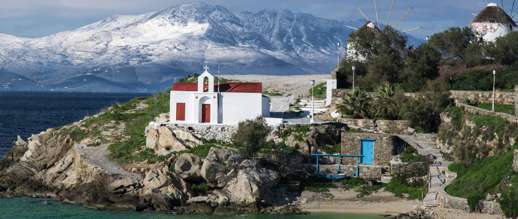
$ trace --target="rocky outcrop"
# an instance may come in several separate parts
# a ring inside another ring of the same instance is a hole
[[[200,174],[202,164],[201,159],[197,156],[192,154],[186,153],[185,154],[181,154],[176,160],[174,164],[174,169],[175,173],[183,179],[190,180],[196,180],[200,178],[201,176],[201,172]]]
[[[513,163],[512,168],[513,166],[513,171],[516,173],[518,173],[518,151],[516,148],[513,153]]]
[[[265,195],[267,195],[271,188],[276,185],[279,179],[279,174],[275,171],[259,167],[256,161],[244,160],[240,165],[239,170],[237,170],[237,176],[228,182],[224,189],[225,192],[229,194],[230,202],[239,205],[253,205],[262,202]]]
[[[173,127],[165,126],[159,126],[153,123],[149,123],[151,124],[146,128],[145,132],[146,138],[146,147],[154,150],[156,154],[161,155],[165,155],[169,154],[173,152],[178,152],[182,151],[187,150],[203,143],[201,140],[190,132],[183,129],[178,129]]]
[[[204,160],[200,171],[201,175],[210,187],[217,188],[221,188],[225,186],[229,179],[233,177],[234,169],[240,158],[237,153],[232,150],[213,147],[209,151],[208,155]]]

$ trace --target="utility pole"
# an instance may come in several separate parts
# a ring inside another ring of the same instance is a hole
[[[352,68],[353,75],[352,86],[352,90],[354,94],[355,88],[355,76],[356,66],[353,65]]]
[[[337,45],[337,72],[340,66],[340,42],[338,42]]]
[[[492,102],[492,111],[495,112],[495,92],[496,76],[496,70],[493,70],[493,87]]]
[[[315,80],[311,80],[311,86],[312,84],[311,93],[311,97],[312,107],[311,112],[310,123],[314,123],[314,113],[315,109],[314,100],[314,90]]]

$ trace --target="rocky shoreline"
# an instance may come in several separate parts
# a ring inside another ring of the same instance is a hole
[[[19,137],[11,149],[0,162],[0,197],[28,196],[33,197],[50,197],[64,202],[78,204],[99,209],[129,209],[139,211],[165,211],[183,214],[190,213],[223,213],[227,212],[242,213],[301,213],[294,200],[297,195],[282,186],[281,182],[290,171],[279,172],[281,163],[274,157],[255,159],[244,159],[232,148],[212,147],[205,158],[188,153],[176,153],[158,162],[145,161],[120,164],[110,158],[109,144],[125,139],[124,130],[128,125],[122,122],[110,121],[103,124],[90,124],[90,117],[57,129],[49,129],[24,140]],[[281,162],[288,162],[290,166],[301,165],[302,158],[296,156]],[[95,130],[99,137],[75,134],[75,130],[84,130],[88,131]],[[136,110],[146,110],[147,105],[143,102],[136,104],[137,109],[127,109],[128,114]],[[98,117],[109,110],[107,110],[92,118]]]

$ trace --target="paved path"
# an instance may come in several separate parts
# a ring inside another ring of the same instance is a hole
[[[94,147],[88,147],[84,145],[79,144],[75,145],[76,149],[83,159],[87,160],[91,164],[97,166],[103,170],[110,175],[115,175],[125,177],[130,177],[133,179],[138,180],[142,178],[139,174],[131,173],[125,170],[119,165],[115,163],[108,158],[109,151],[107,145],[102,145]]]
[[[423,200],[423,206],[427,208],[438,207],[439,205],[439,198],[441,194],[445,193],[444,189],[451,180],[447,180],[446,174],[448,166],[451,162],[445,160],[442,155],[440,151],[436,146],[436,134],[417,134],[415,135],[399,135],[400,138],[409,144],[417,150],[419,154],[433,157],[433,161],[429,168],[429,185],[428,192]]]

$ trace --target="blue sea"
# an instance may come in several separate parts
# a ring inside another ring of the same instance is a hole
[[[0,154],[7,152],[18,134],[24,138],[52,127],[58,127],[79,120],[85,116],[94,114],[114,103],[127,101],[137,96],[137,94],[113,94],[91,93],[46,93],[0,92]],[[8,199],[0,199],[0,219],[6,218],[68,218],[73,219],[94,218],[98,219],[109,218],[132,219],[148,218],[201,219],[219,219],[223,218],[240,219],[308,219],[312,218],[327,219],[375,219],[384,217],[372,215],[336,214],[286,215],[253,215],[223,216],[189,215],[179,216],[170,214],[160,213],[125,211],[105,211],[90,209],[76,205],[66,204],[47,199],[23,198],[12,198]]]

